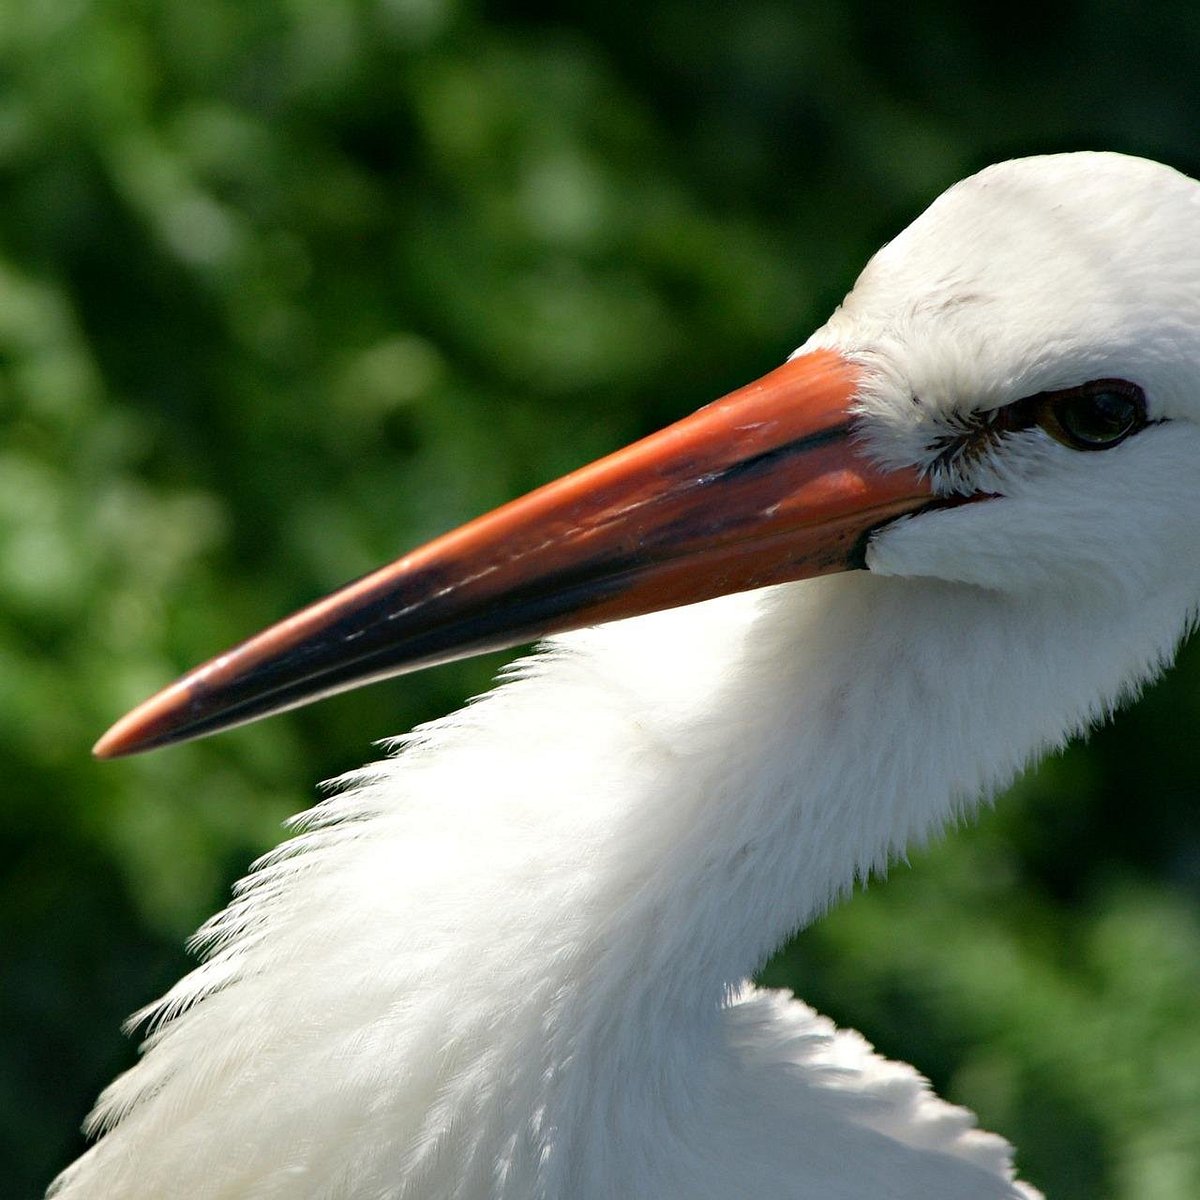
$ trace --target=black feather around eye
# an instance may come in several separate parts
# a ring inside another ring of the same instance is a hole
[[[958,474],[980,461],[1000,444],[1006,433],[1039,428],[1060,443],[1075,450],[1090,451],[1110,449],[1148,425],[1144,391],[1137,385],[1122,379],[1098,379],[1064,390],[1035,394],[999,408],[971,413],[930,442],[931,471]]]

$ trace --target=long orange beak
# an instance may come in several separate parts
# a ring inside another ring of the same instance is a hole
[[[931,486],[914,469],[884,472],[869,462],[851,438],[857,370],[834,353],[820,352],[797,358],[677,423],[455,530],[299,612],[189,673],[119,721],[95,746],[95,755],[107,759],[215,732],[373,680],[564,631],[769,585],[863,566],[867,537],[877,526],[933,501]]]

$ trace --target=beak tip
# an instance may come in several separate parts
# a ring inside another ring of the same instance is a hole
[[[99,738],[92,748],[92,757],[104,761],[126,756],[135,752],[139,748],[136,737],[132,736],[128,728],[128,717],[116,723]]]
[[[178,738],[180,734],[180,706],[177,699],[181,688],[182,680],[152,697],[114,723],[99,739],[91,750],[96,759],[105,761],[137,754]]]

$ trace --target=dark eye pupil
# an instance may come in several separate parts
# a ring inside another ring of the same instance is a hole
[[[1132,397],[1114,390],[1103,390],[1090,393],[1063,396],[1053,406],[1053,417],[1070,442],[1079,448],[1099,448],[1114,444],[1131,433],[1139,421],[1140,411]]]

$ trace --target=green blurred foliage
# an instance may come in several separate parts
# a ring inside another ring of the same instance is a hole
[[[871,250],[953,180],[999,157],[1058,149],[1108,146],[1200,169],[1200,20],[1192,6],[1050,0],[1034,14],[965,6],[651,0],[635,7],[406,0],[0,0],[0,758],[6,778],[0,882],[4,969],[0,1001],[0,1170],[5,1196],[33,1196],[82,1144],[76,1129],[97,1090],[134,1055],[118,1024],[186,968],[183,940],[323,779],[365,759],[369,741],[407,728],[486,686],[497,659],[434,670],[206,742],[110,766],[89,761],[90,740],[125,709],[190,665],[323,591],[499,501],[679,415],[779,361],[838,300]],[[765,972],[929,1074],[939,1089],[1019,1144],[1023,1173],[1057,1199],[1190,1200],[1200,1194],[1200,656],[1195,654],[1112,727],[1028,777],[988,815],[800,936]]]

